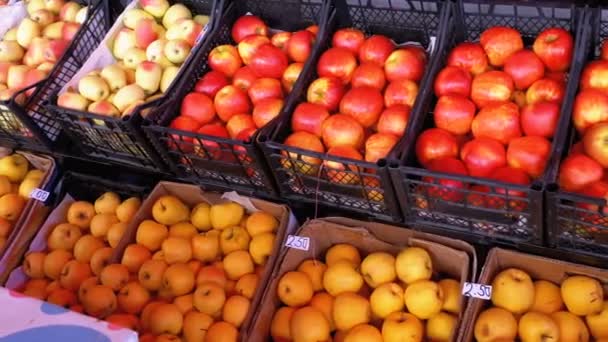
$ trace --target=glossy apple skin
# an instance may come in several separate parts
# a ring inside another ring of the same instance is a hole
[[[476,177],[488,177],[496,169],[507,165],[505,147],[497,140],[484,137],[479,138],[475,138],[464,144],[460,153],[461,158],[467,167],[470,175]]]
[[[395,49],[395,45],[388,37],[380,35],[373,35],[368,38],[365,41],[362,45],[359,50],[359,61],[362,63],[371,62],[383,67],[385,62],[389,56]]]
[[[558,104],[561,104],[563,100],[565,91],[565,85],[553,79],[543,78],[533,83],[528,89],[526,93],[526,104],[532,104],[543,101],[550,102],[554,102]]]
[[[600,56],[601,60],[608,60],[608,45],[606,41],[605,40],[602,44],[601,48],[601,52]]]
[[[258,48],[263,45],[271,43],[267,36],[259,35],[251,35],[246,37],[238,43],[237,49],[242,60],[245,65],[249,65]]]
[[[208,71],[204,76],[199,79],[195,85],[194,91],[204,94],[212,98],[215,97],[216,93],[223,87],[229,84],[229,80],[225,75],[220,72],[216,71]]]
[[[386,107],[390,107],[397,104],[406,105],[413,108],[419,90],[418,85],[414,82],[410,80],[405,79],[401,79],[390,83],[385,90],[384,97],[384,102]]]
[[[573,110],[573,117],[572,119],[575,126],[579,133],[584,133],[587,128],[597,123],[608,120],[608,96],[603,91],[595,89],[587,89],[579,92],[575,98]]]
[[[234,158],[229,151],[222,151],[220,144],[214,141],[201,138],[194,141],[194,153],[199,156],[206,159],[221,160],[229,160]],[[230,138],[229,133],[223,125],[217,124],[209,124],[201,127],[197,132],[199,134],[223,138]]]
[[[506,72],[495,70],[485,72],[474,77],[471,90],[471,98],[476,105],[481,108],[493,102],[504,102],[510,99],[514,90],[514,84],[512,79]]]
[[[354,148],[359,149],[363,147],[365,136],[364,128],[356,121],[349,116],[342,114],[335,114],[323,121],[322,128],[322,136],[324,144],[329,148],[337,146],[350,146]]]
[[[471,93],[472,81],[472,77],[470,73],[464,69],[454,66],[447,66],[438,73],[434,83],[435,96],[440,97],[446,95],[458,95],[466,97],[469,97]]]
[[[538,35],[533,45],[533,51],[539,57],[549,70],[559,72],[569,70],[574,48],[574,40],[571,34],[563,28],[555,27],[546,29]]]
[[[369,87],[359,87],[355,88],[348,90],[342,99],[339,106],[340,113],[350,116],[359,122],[364,128],[368,128],[376,124],[381,113],[384,107],[384,101],[381,92],[375,88]]]
[[[415,149],[417,158],[421,165],[427,168],[432,160],[447,157],[458,157],[459,145],[457,138],[449,132],[439,128],[430,128],[421,133],[417,139]]]
[[[590,88],[601,90],[608,94],[608,60],[596,60],[590,62],[585,66],[581,75],[580,84],[581,89],[585,90]]]
[[[287,31],[282,31],[284,32],[279,32],[271,36],[271,44],[279,48],[285,52],[287,52],[287,44],[289,40],[291,37],[292,33]]]
[[[483,107],[477,114],[473,120],[471,126],[471,130],[474,137],[483,137],[495,139],[503,144],[508,144],[511,139],[521,136],[520,121],[520,115],[518,106],[512,102],[496,102]]]
[[[287,43],[287,53],[289,58],[293,61],[302,63],[306,61],[310,55],[315,41],[315,35],[307,30],[302,30],[293,33],[291,37]]]
[[[327,109],[321,105],[305,102],[298,105],[295,109],[292,118],[292,131],[305,131],[316,135],[317,136],[321,137],[322,133],[322,124],[330,115]]]
[[[584,148],[585,154],[592,158],[605,168],[608,167],[608,122],[600,122],[588,128],[585,132],[582,140]]]
[[[305,63],[293,63],[288,66],[283,75],[281,81],[284,89],[287,93],[291,92],[297,80],[303,69]]]
[[[581,154],[575,154],[567,157],[563,160],[560,169],[558,181],[561,188],[566,191],[573,192],[579,191],[583,189],[587,186],[597,181],[601,180],[604,176],[604,170],[600,164],[588,156]]]
[[[521,111],[521,123],[523,134],[530,136],[539,136],[547,138],[552,138],[556,130],[560,114],[560,106],[553,102],[536,102],[538,103],[524,106]]]
[[[231,33],[233,39],[237,44],[241,42],[244,38],[250,35],[259,35],[268,36],[268,28],[264,21],[258,17],[253,15],[246,15],[242,16],[236,20],[232,28]]]
[[[252,84],[247,91],[251,101],[254,105],[258,104],[262,100],[273,98],[277,99],[281,99],[284,97],[281,83],[278,79],[270,78],[257,78]]]
[[[514,82],[516,89],[524,90],[531,86],[535,82],[543,77],[545,73],[545,66],[539,57],[534,52],[527,50],[520,50],[509,57],[506,61],[504,67],[504,71],[511,76]]]
[[[202,125],[209,123],[216,118],[215,108],[212,99],[206,95],[201,93],[192,92],[186,95],[182,101],[180,113],[181,116],[186,116],[191,117],[198,121]]]
[[[235,73],[232,79],[232,85],[237,87],[244,91],[247,91],[255,81],[258,78],[251,68],[251,67],[247,66],[243,66],[238,70]]]
[[[252,116],[254,121],[257,128],[261,128],[265,126],[280,114],[282,108],[284,103],[282,99],[273,98],[270,98],[259,101],[254,107]]]
[[[528,174],[528,176],[534,179],[539,178],[543,173],[551,153],[551,143],[548,139],[538,136],[525,136],[510,140],[507,150],[507,162],[509,166],[522,170]]]
[[[581,194],[587,196],[608,200],[608,183],[602,180],[591,183],[579,192]],[[578,207],[594,213],[593,214],[585,213],[579,213],[582,219],[588,222],[592,222],[597,221],[601,222],[602,217],[598,214],[596,214],[599,210],[599,206],[595,204],[588,202],[579,202],[575,205]],[[604,215],[608,214],[608,206],[604,206],[602,212]]]
[[[191,132],[195,132],[202,126],[199,122],[193,118],[184,116],[177,116],[171,123],[169,127],[175,129],[182,131]],[[193,152],[193,137],[183,136],[175,134],[176,135],[171,135],[172,139],[169,139],[168,144],[170,149],[176,149],[178,148],[185,153]]]
[[[228,77],[232,77],[235,73],[243,64],[240,56],[235,46],[229,45],[221,45],[214,48],[209,54],[208,58],[208,62],[209,66],[212,70],[220,72]]]
[[[410,115],[410,107],[403,105],[394,105],[383,110],[378,120],[377,129],[378,133],[386,133],[394,135],[400,137],[404,135],[406,130]]]
[[[238,114],[231,117],[229,121],[226,124],[226,128],[228,132],[230,137],[234,139],[241,135],[243,131],[254,129],[255,132],[256,127],[255,123],[253,119],[252,115],[246,114]]]
[[[245,92],[239,88],[229,85],[221,89],[216,95],[214,99],[214,103],[217,114],[222,121],[227,122],[233,115],[240,114],[246,114],[251,112],[251,104],[249,98]]]
[[[360,182],[360,178],[358,175],[360,168],[354,164],[345,164],[328,158],[323,163],[329,180],[333,182],[345,184],[355,184]],[[350,146],[336,146],[328,150],[327,154],[332,156],[357,160],[363,160],[362,155],[354,148]]]
[[[394,51],[391,53],[385,62],[384,67],[386,78],[390,82],[400,79],[407,79],[419,82],[422,78],[425,68],[426,58],[417,51],[412,48],[405,47]]]
[[[334,77],[321,77],[311,83],[307,91],[307,102],[313,103],[321,105],[331,112],[336,111],[345,92],[345,88],[340,80]]]
[[[477,43],[463,42],[454,47],[448,56],[447,66],[453,66],[462,68],[475,76],[488,70],[489,61],[485,52],[481,45]]]
[[[446,130],[456,135],[462,135],[466,134],[470,131],[472,123],[475,117],[476,109],[475,104],[466,97],[459,95],[444,95],[439,98],[436,105],[433,113],[434,117],[435,126]]]
[[[365,145],[365,160],[368,162],[375,163],[379,160],[386,157],[399,140],[399,137],[392,134],[386,133],[376,133],[367,138]]]
[[[365,36],[363,32],[357,29],[351,28],[345,28],[339,30],[335,32],[332,38],[332,46],[337,47],[345,48],[351,51],[353,54],[358,55],[359,51],[361,47],[365,41]]]
[[[320,77],[335,77],[341,80],[344,85],[349,83],[357,66],[357,61],[353,53],[344,48],[338,48],[334,47],[329,49],[322,54],[317,65],[317,72]]]
[[[373,63],[365,63],[358,66],[355,70],[352,77],[351,82],[352,87],[368,86],[373,87],[379,90],[383,90],[386,84],[386,78],[383,69],[379,66]]]
[[[449,178],[439,178],[424,176],[422,181],[426,183],[439,184],[435,186],[427,185],[426,187],[430,196],[437,198],[440,198],[445,201],[459,201],[463,199],[464,195],[463,191],[468,187],[465,182]],[[432,160],[429,164],[428,169],[432,171],[464,176],[468,176],[468,172],[463,162],[457,158],[451,157],[445,157]]]
[[[489,178],[497,181],[519,185],[526,186],[530,184],[530,179],[526,173],[521,170],[507,166],[495,169],[492,173]],[[514,198],[526,198],[527,196],[526,191],[502,188],[497,187],[495,190],[497,194],[508,196],[509,200],[508,207],[518,211],[526,210],[527,204],[524,200],[519,200]],[[505,198],[497,196],[489,196],[489,203],[491,203],[494,208],[505,208]]]
[[[250,65],[254,73],[259,77],[264,77],[280,79],[289,64],[288,58],[284,51],[270,44],[266,44],[259,47],[253,57],[252,57]]]
[[[518,31],[512,28],[503,26],[495,26],[485,30],[480,36],[480,43],[487,55],[491,65],[496,66],[503,66],[508,58],[516,52],[522,50],[524,47],[521,35]]]

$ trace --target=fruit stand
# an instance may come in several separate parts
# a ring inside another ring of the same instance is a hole
[[[601,1],[419,0],[13,0],[0,4],[0,92],[0,341],[109,341],[176,342],[273,341],[277,342],[508,341],[608,341],[608,265],[608,147],[608,5]]]

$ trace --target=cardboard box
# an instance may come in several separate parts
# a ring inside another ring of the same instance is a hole
[[[147,197],[142,206],[128,227],[121,241],[116,248],[113,257],[113,262],[119,262],[126,247],[135,241],[137,229],[141,222],[152,217],[152,208],[157,199],[165,195],[172,195],[178,197],[191,208],[202,201],[211,204],[217,204],[232,201],[237,202],[244,206],[249,213],[260,210],[268,213],[275,217],[279,222],[274,248],[265,268],[264,273],[259,282],[258,287],[250,306],[250,311],[240,329],[242,341],[249,341],[244,337],[258,308],[265,288],[272,275],[274,265],[282,250],[283,242],[288,234],[292,234],[296,230],[297,222],[287,206],[282,205],[258,199],[241,196],[233,192],[224,194],[205,192],[198,186],[186,184],[169,182],[160,182]]]
[[[111,325],[106,322],[71,311],[64,308],[22,295],[4,288],[0,288],[0,306],[8,309],[0,310],[0,340],[7,342],[38,341],[56,342],[73,341],[103,341],[138,342],[137,332]]]
[[[289,271],[295,270],[302,261],[312,258],[323,259],[326,250],[333,245],[339,243],[347,243],[356,247],[365,255],[373,252],[384,251],[395,255],[406,246],[416,246],[421,247],[428,251],[432,258],[435,270],[441,273],[460,280],[461,284],[465,281],[471,281],[475,275],[469,270],[476,265],[476,258],[474,248],[465,242],[403,228],[371,222],[365,222],[342,218],[329,218],[307,221],[295,234],[299,236],[310,237],[310,246],[308,251],[286,248],[282,252],[273,272],[272,279],[266,287],[264,296],[251,328],[244,340],[250,342],[261,342],[270,340],[270,324],[276,310],[282,306],[276,294],[277,285],[282,275]],[[460,319],[464,316],[466,301],[463,297]],[[453,339],[460,333],[458,328]]]
[[[37,229],[43,222],[50,210],[44,203],[34,199],[28,199],[20,217],[15,223],[11,232],[8,237],[4,248],[0,248],[0,258],[4,256],[10,248],[18,248],[24,253],[28,242],[34,235]],[[56,164],[54,160],[47,156],[33,154],[21,151],[16,151],[15,153],[23,155],[28,161],[33,168],[44,171],[43,178],[38,188],[43,189],[47,188],[53,180],[53,175],[55,172]],[[13,152],[3,148],[0,152],[0,158],[13,153]]]
[[[477,282],[483,284],[491,285],[492,281],[496,275],[506,268],[518,268],[527,272],[533,280],[545,280],[550,281],[556,284],[561,284],[567,277],[575,275],[585,275],[599,280],[607,292],[608,276],[608,270],[600,269],[553,259],[517,252],[499,248],[494,248],[490,252],[482,269],[481,274]],[[464,321],[465,328],[461,331],[461,335],[458,341],[474,341],[474,328],[475,322],[480,313],[491,305],[491,301],[479,299],[471,299],[465,314]]]

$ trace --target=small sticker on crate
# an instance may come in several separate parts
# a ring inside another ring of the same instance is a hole
[[[470,297],[487,300],[491,299],[492,290],[492,286],[483,284],[465,282],[461,293],[465,296]]]
[[[302,250],[307,251],[309,250],[310,242],[310,238],[308,237],[304,237],[293,235],[288,235],[287,238],[285,245],[286,246],[290,248],[293,248]]]
[[[48,199],[50,193],[44,190],[37,188],[35,188],[30,194],[29,198],[35,199],[39,201],[44,202]]]

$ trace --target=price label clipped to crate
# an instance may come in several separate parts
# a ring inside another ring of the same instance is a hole
[[[285,245],[286,246],[290,248],[293,248],[301,250],[308,251],[310,246],[310,238],[308,237],[304,237],[293,235],[288,235],[287,238]]]
[[[48,198],[50,194],[50,193],[44,190],[37,188],[35,188],[30,194],[29,198],[35,199],[42,202],[45,202]]]
[[[461,292],[465,296],[470,297],[487,300],[491,299],[492,290],[492,286],[483,284],[465,282]]]

